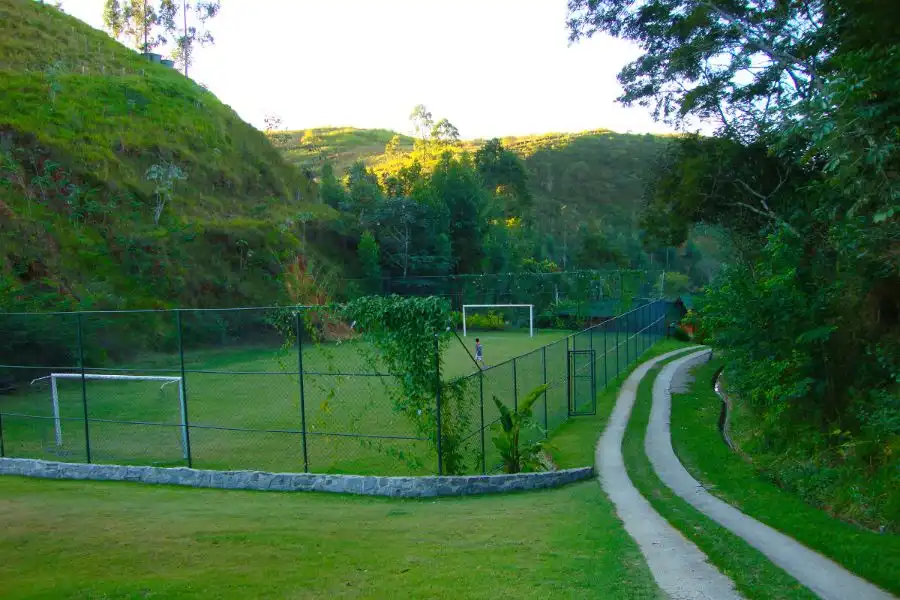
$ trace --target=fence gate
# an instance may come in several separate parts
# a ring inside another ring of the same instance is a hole
[[[570,416],[584,416],[596,414],[596,397],[595,350],[569,350],[568,355],[568,411]]]

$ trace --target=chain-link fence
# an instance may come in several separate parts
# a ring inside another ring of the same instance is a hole
[[[658,301],[480,371],[461,346],[445,349],[443,381],[457,396],[452,404],[446,399],[442,410],[438,393],[423,419],[397,408],[403,400],[402,374],[388,373],[367,340],[316,307],[54,313],[0,315],[0,456],[67,461],[277,471],[396,475],[442,473],[437,449],[441,441],[458,443],[463,473],[496,471],[499,457],[492,441],[499,413],[493,397],[515,410],[519,400],[545,381],[551,385],[533,407],[543,437],[571,416],[595,411],[595,395],[664,332],[664,303]],[[432,435],[421,423],[429,417],[443,418],[442,436]]]
[[[509,410],[518,411],[520,400],[544,383],[548,386],[532,407],[532,416],[538,427],[530,429],[522,443],[546,437],[571,417],[596,414],[598,394],[629,368],[642,353],[666,335],[666,302],[659,300],[645,303],[630,311],[527,353],[477,371],[464,378],[471,382],[467,387],[473,396],[469,404],[478,408],[479,419],[466,438],[465,450],[471,472],[491,473],[502,469],[501,457],[492,439],[499,433],[500,412],[496,402],[504,404]]]
[[[342,295],[349,299],[362,294],[396,294],[402,296],[438,296],[446,299],[457,312],[465,304],[499,304],[522,303],[533,304],[539,314],[563,303],[576,310],[581,307],[582,312],[589,312],[591,302],[607,301],[620,310],[602,316],[609,317],[631,308],[634,297],[651,298],[660,295],[664,279],[662,270],[578,270],[541,273],[520,272],[514,273],[495,273],[372,279],[341,279]]]

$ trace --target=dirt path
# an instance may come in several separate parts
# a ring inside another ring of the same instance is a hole
[[[627,531],[638,544],[658,585],[672,598],[678,600],[731,600],[741,598],[735,590],[733,582],[711,565],[704,554],[656,512],[630,481],[625,468],[621,448],[626,426],[634,404],[639,383],[654,364],[685,351],[680,350],[662,355],[639,366],[623,384],[608,424],[598,444],[596,454],[596,468],[602,487],[614,503]]]
[[[674,453],[671,441],[670,421],[672,381],[685,380],[691,367],[708,359],[710,353],[708,349],[674,360],[662,369],[653,387],[653,406],[645,440],[645,450],[660,479],[677,494],[700,511],[750,544],[820,597],[827,600],[896,600],[895,597],[848,571],[836,563],[772,528],[750,517],[708,493],[685,469]]]

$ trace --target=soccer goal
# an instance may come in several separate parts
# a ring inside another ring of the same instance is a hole
[[[471,311],[471,309],[484,309],[507,308],[517,308],[522,309],[527,308],[529,313],[528,321],[529,325],[529,334],[532,338],[534,334],[533,304],[467,304],[462,306],[462,316],[463,336],[467,336],[467,311]]]
[[[183,458],[187,459],[187,448],[186,403],[182,376],[127,375],[88,373],[51,373],[50,375],[36,379],[31,382],[33,384],[39,381],[49,379],[51,392],[55,439],[57,449],[63,446],[62,430],[62,419],[60,415],[60,399],[58,387],[58,381],[68,379],[138,381],[157,381],[162,382],[161,389],[171,384],[177,384],[180,409],[180,415],[181,441]]]

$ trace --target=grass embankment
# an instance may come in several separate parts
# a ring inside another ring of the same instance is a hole
[[[628,474],[635,486],[651,504],[657,512],[698,546],[721,572],[734,581],[740,593],[751,599],[812,599],[817,597],[771,562],[761,553],[750,546],[740,538],[708,518],[672,492],[658,477],[645,453],[644,442],[652,404],[652,385],[662,366],[661,364],[650,371],[639,386],[636,401],[627,427],[623,445],[623,455]],[[717,421],[712,421],[711,425],[714,429]]]
[[[843,522],[808,504],[796,496],[763,479],[754,466],[743,460],[724,444],[717,428],[721,402],[712,386],[712,379],[723,362],[714,360],[695,369],[696,380],[688,393],[675,395],[673,399],[672,427],[673,445],[685,468],[712,493],[749,515],[790,536],[807,546],[831,558],[862,577],[900,596],[900,536],[893,534],[880,534]]]

